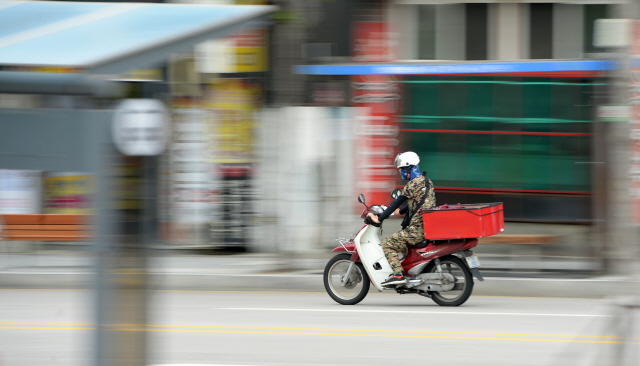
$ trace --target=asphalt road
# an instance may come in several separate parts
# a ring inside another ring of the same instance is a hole
[[[473,296],[463,307],[439,307],[429,299],[415,295],[372,293],[360,304],[353,306],[338,305],[324,293],[271,292],[157,291],[149,293],[149,326],[145,328],[149,343],[147,365],[154,365],[424,365],[446,364],[455,365],[622,365],[614,357],[623,345],[615,324],[628,325],[629,321],[618,322],[609,300],[600,299]],[[0,366],[60,365],[83,366],[92,364],[94,330],[93,292],[84,290],[0,290]],[[640,339],[636,329],[634,345],[629,345],[637,358]]]

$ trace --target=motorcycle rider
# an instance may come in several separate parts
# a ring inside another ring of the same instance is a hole
[[[392,202],[379,216],[369,213],[367,217],[373,222],[378,224],[393,214],[405,214],[402,225],[403,229],[387,237],[382,243],[382,249],[393,271],[388,280],[381,283],[384,287],[402,285],[406,283],[399,257],[399,253],[405,253],[410,245],[414,245],[424,240],[424,228],[421,210],[434,207],[436,203],[434,186],[431,180],[423,175],[418,166],[420,160],[416,152],[408,151],[397,155],[394,161],[395,165],[399,170],[402,179],[409,180],[402,191],[401,195]],[[401,207],[406,202],[406,206]]]

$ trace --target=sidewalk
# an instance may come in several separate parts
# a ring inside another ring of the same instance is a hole
[[[288,291],[325,292],[322,277],[325,264],[335,253],[328,253],[312,257],[290,259],[282,255],[258,253],[209,255],[194,255],[170,253],[153,255],[149,262],[149,272],[151,276],[151,290],[216,291]],[[566,297],[603,298],[623,294],[626,285],[621,278],[590,276],[589,271],[592,264],[584,261],[548,260],[543,261],[520,258],[508,260],[500,257],[481,257],[481,272],[485,277],[485,282],[475,281],[474,295],[497,296]],[[0,288],[62,288],[83,289],[92,288],[94,279],[93,273],[94,259],[91,252],[42,251],[34,254],[0,254]]]

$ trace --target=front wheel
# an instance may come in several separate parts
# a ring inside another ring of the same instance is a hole
[[[365,299],[370,287],[370,280],[368,275],[364,269],[362,263],[350,261],[351,254],[347,253],[341,253],[332,258],[326,265],[323,276],[325,289],[331,298],[342,305],[354,305]],[[345,277],[350,266],[352,268],[347,279]]]
[[[434,302],[441,306],[459,306],[468,300],[472,292],[474,283],[472,275],[468,267],[462,260],[457,257],[449,255],[440,259],[442,272],[451,274],[455,278],[456,282],[454,287],[451,291],[441,292],[432,291],[428,292]],[[425,272],[433,273],[437,273],[437,267],[433,260],[427,267]]]

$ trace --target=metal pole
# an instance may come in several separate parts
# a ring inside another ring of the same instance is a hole
[[[628,176],[629,160],[629,122],[613,122],[608,124],[607,145],[608,149],[607,158],[607,166],[608,180],[607,184],[608,196],[608,206],[606,222],[608,253],[614,273],[625,275],[629,272],[630,254],[636,250],[631,246],[630,230],[630,210],[628,190],[629,186]],[[619,69],[614,71],[611,79],[612,85],[613,100],[618,105],[629,105],[629,52],[628,47],[621,47],[614,49],[613,55],[618,59]],[[613,13],[621,19],[629,16],[629,4],[612,5]]]
[[[95,148],[98,152],[94,158],[95,166],[98,167],[96,193],[97,201],[95,218],[96,232],[94,244],[95,271],[94,278],[95,323],[94,338],[95,353],[93,362],[94,366],[108,366],[108,340],[107,336],[109,320],[109,309],[110,291],[108,277],[112,247],[110,240],[112,230],[111,225],[112,221],[111,212],[109,205],[112,200],[111,193],[109,158],[111,150],[106,143],[101,143]]]
[[[608,124],[608,185],[608,202],[606,234],[609,255],[614,273],[623,276],[623,294],[617,294],[618,300],[613,305],[613,312],[610,323],[615,335],[619,338],[610,361],[612,365],[623,366],[637,364],[633,352],[634,321],[633,311],[638,309],[637,287],[634,276],[634,266],[638,260],[638,252],[637,243],[632,234],[631,208],[629,191],[630,187],[629,171],[630,163],[630,122],[613,122]],[[629,91],[632,82],[630,75],[633,70],[630,64],[630,45],[614,49],[614,54],[619,62],[619,68],[614,73],[612,79],[613,99],[617,105],[630,105]],[[612,12],[615,18],[622,19],[634,18],[637,13],[637,2],[633,0],[627,3],[612,6]],[[632,113],[630,120],[635,118]]]

